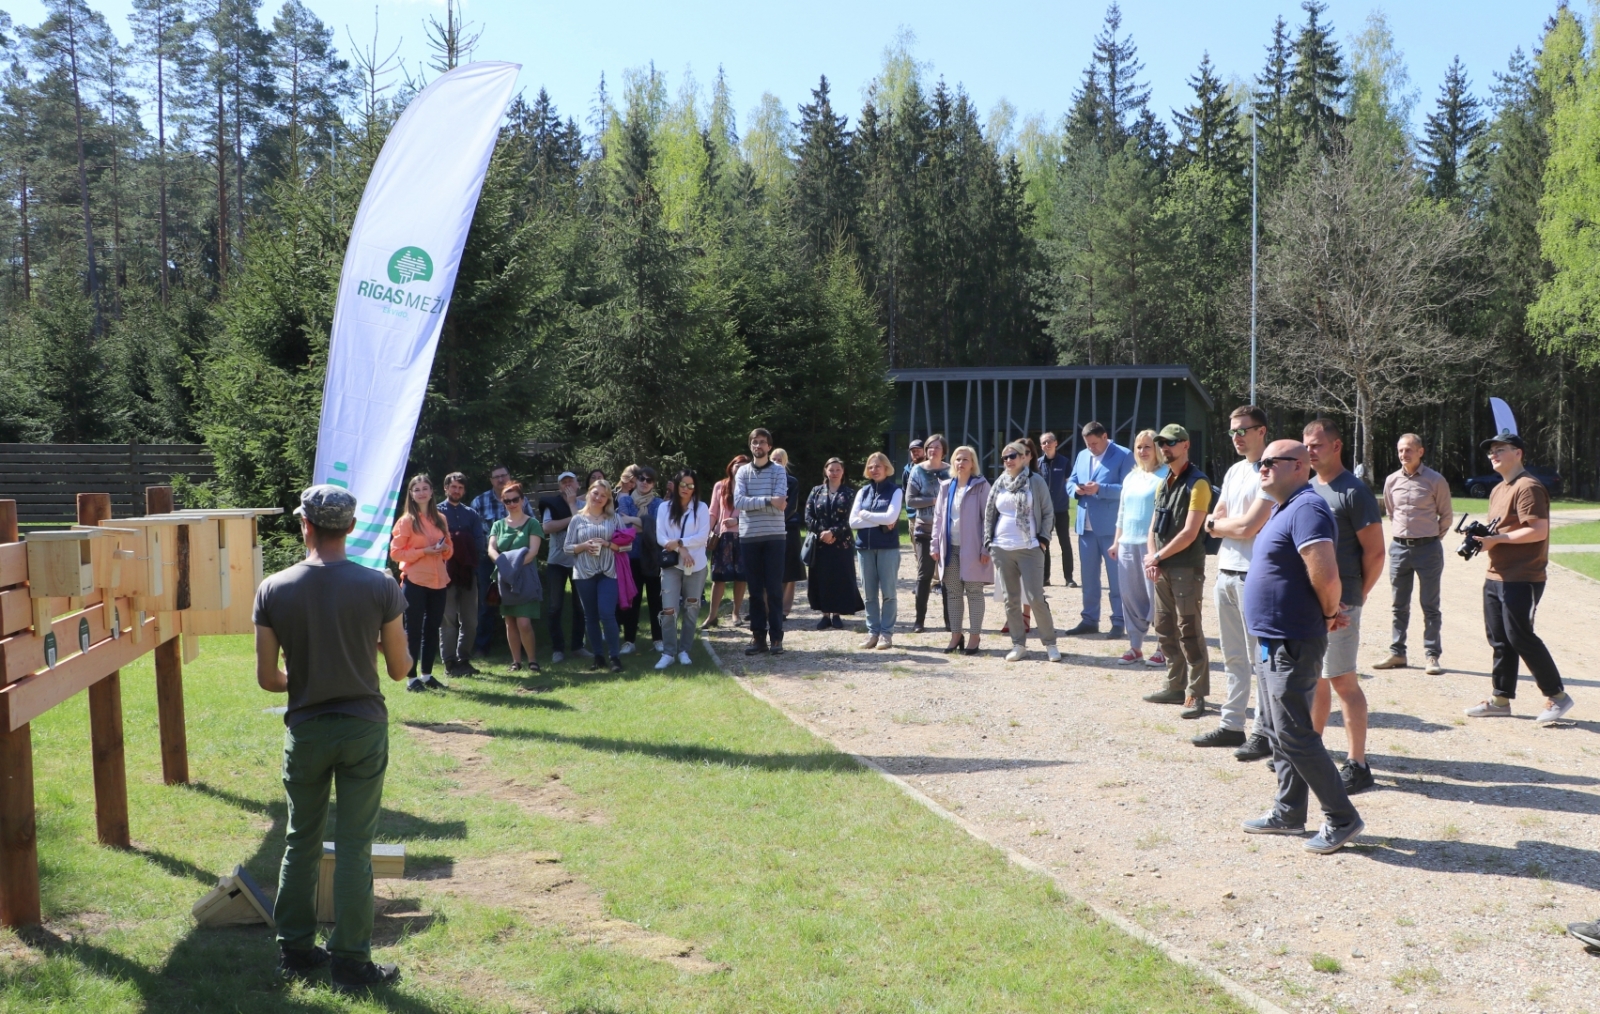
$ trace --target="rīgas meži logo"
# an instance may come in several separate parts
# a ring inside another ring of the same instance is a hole
[[[357,295],[407,310],[414,309],[427,313],[440,313],[446,301],[441,297],[406,291],[410,283],[431,281],[434,271],[433,262],[429,254],[419,246],[405,246],[394,252],[388,260],[387,271],[388,283],[377,279],[365,279],[358,282]]]

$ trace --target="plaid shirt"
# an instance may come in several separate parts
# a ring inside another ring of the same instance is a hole
[[[492,488],[477,496],[472,502],[472,507],[482,520],[483,536],[487,539],[490,529],[495,521],[507,518],[508,510]]]

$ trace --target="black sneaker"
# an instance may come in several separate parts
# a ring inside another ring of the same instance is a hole
[[[1266,737],[1258,732],[1248,737],[1243,745],[1234,751],[1235,758],[1241,762],[1248,762],[1272,757],[1272,751],[1270,743]]]
[[[280,947],[280,957],[278,965],[278,974],[287,979],[305,981],[311,979],[319,970],[330,962],[332,955],[323,947],[319,945],[307,949]]]
[[[412,677],[407,680],[406,689],[409,692],[426,692],[427,687],[423,680],[419,677]]]
[[[1600,950],[1600,920],[1593,922],[1567,924],[1567,933],[1582,943],[1592,950]]]
[[[1374,787],[1375,781],[1369,765],[1360,764],[1347,760],[1340,770],[1342,784],[1347,794],[1356,794],[1370,788]]]
[[[920,634],[925,632],[925,627],[924,622],[919,620],[913,624],[910,632]]]
[[[831,622],[831,626],[835,629],[843,629],[843,624],[841,616],[837,615],[833,615]]]
[[[440,681],[431,674],[425,674],[422,678],[422,683],[426,688],[434,690],[448,690],[448,686]]]
[[[1064,632],[1064,636],[1090,635],[1099,633],[1098,624],[1083,621],[1072,628]]]
[[[1197,747],[1214,747],[1218,748],[1233,747],[1240,747],[1245,743],[1246,737],[1242,730],[1235,730],[1222,727],[1218,727],[1210,732],[1192,738],[1191,743]]]
[[[396,964],[378,964],[369,960],[360,962],[336,957],[332,959],[331,977],[333,990],[340,993],[355,993],[364,991],[373,987],[391,984],[399,979],[399,970]]]
[[[764,641],[756,641],[744,649],[745,656],[751,656],[768,653],[769,649],[767,645]]]
[[[597,654],[592,657],[590,668],[593,671],[602,671],[607,668],[605,656]]]
[[[610,672],[619,674],[625,671],[624,667],[620,659],[612,658],[610,665]]]
[[[829,617],[825,615],[818,621],[815,629],[819,631],[824,630],[831,629],[832,623]]]

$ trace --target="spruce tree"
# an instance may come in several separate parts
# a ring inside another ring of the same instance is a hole
[[[1174,160],[1180,164],[1197,161],[1226,175],[1239,175],[1245,171],[1249,161],[1248,138],[1241,134],[1239,109],[1216,74],[1207,52],[1196,74],[1188,80],[1196,98],[1185,110],[1173,112],[1180,134]]]
[[[1347,94],[1345,86],[1348,79],[1339,47],[1333,36],[1333,26],[1321,23],[1319,19],[1328,7],[1319,0],[1302,0],[1301,6],[1308,16],[1295,41],[1292,81],[1288,97],[1298,145],[1322,152],[1330,151],[1346,120],[1339,110]]]
[[[1293,49],[1286,21],[1280,15],[1275,21],[1271,43],[1267,47],[1267,62],[1257,79],[1253,99],[1257,148],[1257,170],[1267,189],[1274,190],[1296,160],[1295,122],[1290,96],[1294,80]]]
[[[860,199],[860,181],[852,161],[851,138],[846,116],[834,114],[827,79],[824,75],[812,93],[812,101],[799,107],[794,176],[788,195],[788,208],[804,258],[809,264],[824,260],[837,243],[856,244],[856,213]]]
[[[1474,167],[1483,157],[1482,140],[1488,128],[1479,100],[1473,95],[1465,70],[1458,55],[1449,67],[1441,88],[1436,110],[1428,116],[1421,145],[1431,195],[1440,200],[1456,200],[1462,197],[1465,182],[1475,175]]]

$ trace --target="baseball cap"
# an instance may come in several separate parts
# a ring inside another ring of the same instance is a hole
[[[1525,450],[1525,445],[1519,434],[1503,430],[1495,435],[1480,442],[1480,452],[1487,452],[1493,444],[1499,443],[1508,444],[1520,450]]]
[[[577,478],[576,474],[571,471],[563,471],[557,478],[558,483],[569,478],[576,480]]]
[[[334,530],[346,530],[353,521],[357,505],[355,497],[347,490],[331,484],[319,484],[306,488],[300,495],[300,505],[293,513],[306,518],[319,528]]]
[[[924,447],[924,442],[921,438],[911,440],[908,446],[910,448],[914,448],[919,449]]]
[[[1190,440],[1189,434],[1185,427],[1174,423],[1165,425],[1157,434],[1157,438],[1172,443],[1186,442]]]

